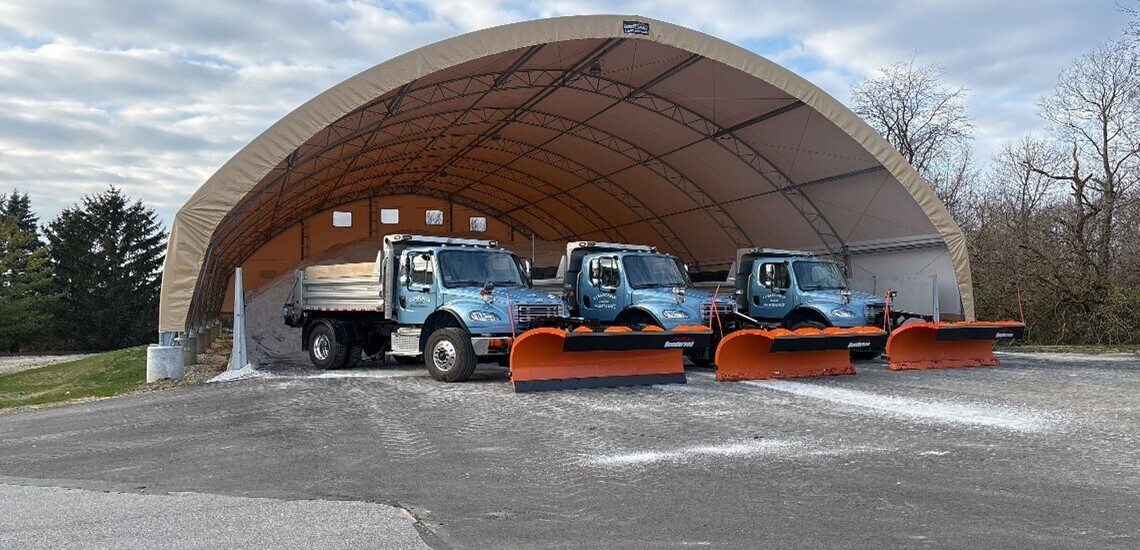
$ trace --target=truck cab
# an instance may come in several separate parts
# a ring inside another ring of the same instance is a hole
[[[720,326],[709,317],[731,315],[736,307],[729,289],[714,298],[713,293],[693,287],[685,265],[675,256],[659,252],[652,246],[581,241],[569,243],[559,268],[562,296],[570,315],[605,324],[635,327],[655,326],[670,331],[680,326],[717,325],[709,346],[687,350],[686,354],[697,364],[711,364]]]
[[[613,324],[630,325],[656,325],[668,331],[679,325],[708,325],[713,306],[713,293],[693,287],[685,266],[677,257],[659,252],[652,246],[589,242],[569,243],[563,262],[563,297],[571,315]],[[721,314],[730,314],[736,308],[728,290],[716,298],[716,305]]]
[[[883,326],[885,299],[869,294],[850,291],[847,279],[841,265],[828,259],[815,257],[806,252],[761,248],[749,248],[738,251],[736,261],[730,273],[733,277],[737,304],[740,311],[762,322],[778,323],[788,329],[807,327],[822,328],[826,327]]]

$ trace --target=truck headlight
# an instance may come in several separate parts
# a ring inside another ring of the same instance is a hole
[[[689,313],[683,310],[666,309],[662,311],[662,316],[667,319],[686,319],[690,317]]]
[[[500,317],[496,313],[487,311],[473,311],[468,314],[469,319],[473,321],[487,323],[500,321]]]
[[[855,313],[846,309],[838,308],[832,310],[831,313],[834,317],[841,318],[855,318]]]

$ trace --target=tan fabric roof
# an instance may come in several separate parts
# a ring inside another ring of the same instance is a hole
[[[725,41],[675,25],[636,16],[580,16],[531,21],[483,30],[435,43],[374,66],[308,101],[253,140],[206,181],[176,214],[170,238],[161,292],[160,331],[182,331],[217,312],[230,272],[270,238],[315,212],[372,195],[416,194],[446,198],[488,213],[524,234],[551,241],[580,238],[655,244],[704,269],[725,269],[740,245],[824,249],[840,255],[850,244],[940,236],[950,254],[965,316],[974,318],[970,273],[964,236],[928,185],[876,131],[821,89],[767,59]]]

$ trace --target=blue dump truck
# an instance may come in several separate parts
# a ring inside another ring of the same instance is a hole
[[[759,326],[780,326],[786,329],[867,326],[884,327],[885,298],[864,293],[851,291],[842,267],[834,261],[813,256],[806,252],[765,248],[745,248],[739,250],[728,277],[733,284],[738,318]],[[881,347],[873,348],[871,342],[856,342],[868,346],[861,349],[851,348],[855,357],[877,357],[882,351]]]
[[[730,287],[714,299],[713,292],[695,288],[688,275],[686,266],[675,256],[659,252],[653,246],[586,241],[568,242],[566,253],[560,263],[556,279],[540,286],[554,292],[560,292],[570,315],[599,323],[639,328],[656,327],[669,331],[685,326],[713,324],[710,318],[716,315],[729,316],[736,308]],[[717,340],[715,332],[709,340],[697,340],[684,352],[694,363],[706,365],[711,363]]]
[[[292,293],[283,309],[286,325],[302,328],[302,344],[314,366],[323,369],[353,367],[364,356],[393,356],[402,363],[422,360],[433,378],[449,382],[468,380],[480,360],[506,362],[514,335],[536,323],[567,318],[567,311],[560,299],[530,287],[528,264],[492,241],[409,235],[387,235],[375,262],[311,267],[296,271]]]

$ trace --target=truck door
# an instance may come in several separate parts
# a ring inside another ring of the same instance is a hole
[[[397,287],[397,301],[396,308],[398,320],[402,323],[409,324],[422,324],[434,310],[436,306],[436,295],[434,291],[434,264],[432,255],[427,252],[407,252],[401,259],[400,266],[400,276]]]
[[[581,309],[581,315],[586,318],[609,322],[615,320],[616,316],[625,308],[624,293],[620,292],[621,282],[620,262],[617,257],[611,256],[589,258],[582,272],[579,276],[580,280],[579,288]]]
[[[782,319],[793,307],[791,292],[791,282],[788,263],[781,261],[770,261],[768,262],[758,262],[750,282],[749,301],[749,310],[752,316],[763,319]]]

